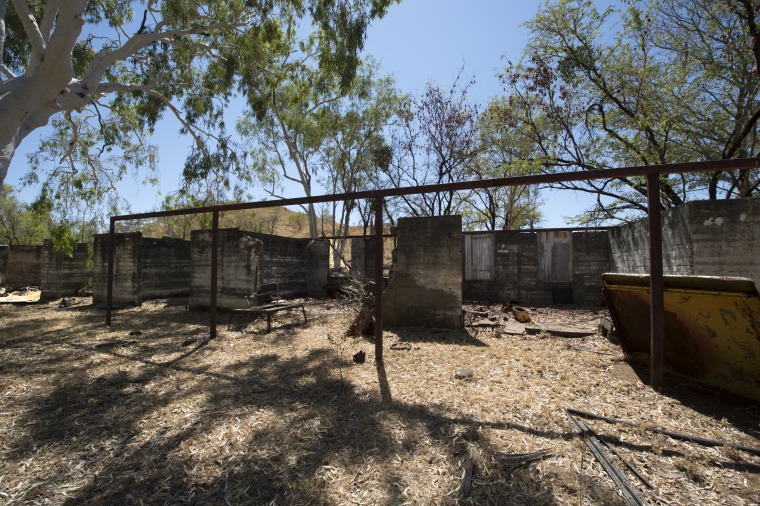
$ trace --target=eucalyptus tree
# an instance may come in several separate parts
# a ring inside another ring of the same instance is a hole
[[[323,185],[333,193],[350,193],[375,187],[379,170],[387,165],[387,147],[385,132],[393,119],[401,97],[395,86],[395,81],[390,77],[376,77],[377,67],[370,61],[358,74],[355,86],[343,99],[332,106],[333,120],[322,154],[323,166]],[[362,209],[356,199],[343,202],[332,202],[333,223],[332,236],[347,235],[354,211]],[[344,253],[346,241],[338,238],[334,251],[334,266]]]
[[[251,113],[238,121],[238,130],[249,150],[251,161],[251,180],[261,183],[270,196],[283,199],[287,184],[297,184],[308,198],[312,195],[320,167],[321,152],[330,133],[333,120],[332,105],[342,99],[346,92],[340,85],[337,75],[322,71],[316,63],[316,47],[314,38],[299,46],[293,43],[294,32],[287,35],[291,40],[272,49],[267,73],[253,72],[244,74],[242,82],[249,97]],[[317,215],[313,204],[302,206],[307,215],[310,237],[318,237]]]
[[[741,1],[712,2],[705,0],[635,0],[602,9],[590,0],[559,0],[545,4],[528,26],[531,36],[520,61],[507,67],[501,77],[508,92],[502,115],[506,127],[522,138],[517,146],[534,146],[530,159],[548,171],[587,170],[632,165],[644,165],[757,155],[757,120],[760,115],[758,79],[753,74],[756,41],[755,12]],[[638,177],[562,184],[556,186],[595,194],[596,204],[579,220],[621,219],[646,209],[646,185],[644,179]],[[662,205],[675,206],[706,192],[709,198],[747,196],[758,191],[758,170],[714,174],[709,182],[702,176],[671,176],[662,178]]]
[[[34,245],[41,244],[43,240],[49,238],[51,225],[49,215],[45,216],[43,213],[37,212],[27,204],[20,201],[14,188],[6,184],[0,190],[0,244],[15,245]]]
[[[541,166],[531,161],[534,146],[519,143],[525,140],[502,123],[502,115],[506,107],[505,98],[493,98],[478,119],[478,133],[480,149],[477,157],[469,169],[475,179],[487,179],[520,176],[537,174],[541,172]],[[468,229],[504,230],[535,227],[541,219],[539,188],[535,186],[509,186],[480,189],[471,192],[466,195],[467,206],[463,216]]]
[[[341,86],[347,87],[354,75],[369,21],[384,14],[392,0],[359,0],[337,3],[331,0],[154,0],[132,1],[100,0],[0,0],[0,184],[4,181],[15,151],[30,133],[52,121],[54,135],[40,149],[48,154],[32,161],[29,183],[49,178],[39,173],[45,168],[82,193],[94,195],[105,190],[131,170],[155,168],[155,153],[148,141],[160,117],[168,112],[181,123],[181,133],[192,137],[193,145],[184,170],[190,180],[225,171],[241,161],[225,128],[223,111],[229,97],[238,92],[239,74],[269,73],[271,48],[291,41],[285,40],[298,29],[308,30],[313,36],[317,66],[335,76]],[[238,50],[243,47],[249,49],[242,59]],[[55,188],[48,196],[55,201]]]

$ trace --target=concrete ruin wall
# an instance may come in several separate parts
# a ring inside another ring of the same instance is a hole
[[[760,284],[760,199],[756,198],[743,199],[704,201],[689,203],[690,211],[691,236],[693,240],[692,255],[693,274],[698,275],[749,277]]]
[[[603,300],[602,295],[601,274],[609,271],[610,265],[609,243],[606,232],[572,232],[572,281],[562,282],[547,282],[539,280],[539,266],[538,233],[526,231],[517,233],[513,232],[495,232],[493,247],[494,275],[491,280],[463,280],[463,298],[469,301],[502,302],[516,301],[526,305],[546,305],[563,302],[577,304],[598,304]]]
[[[460,216],[443,216],[427,218],[399,218],[397,230],[397,246],[393,252],[393,261],[389,277],[389,283],[383,298],[384,324],[391,326],[414,326],[456,328],[462,327],[462,249],[463,239]]]
[[[495,233],[493,258],[494,262],[494,278],[490,280],[463,280],[463,298],[469,301],[509,302],[511,300],[519,301],[523,304],[542,304],[551,302],[549,293],[548,298],[543,296],[542,291],[537,286],[537,246],[536,233],[528,232],[524,233]]]
[[[374,248],[375,240],[373,236],[368,238],[356,238],[351,240],[351,265],[350,271],[351,275],[357,282],[362,283],[369,281],[374,281],[375,271]]]
[[[611,263],[610,245],[608,235],[606,231],[594,232],[573,232],[572,236],[573,246],[573,269],[572,300],[573,304],[596,305],[601,304],[603,300],[601,274],[610,271]]]
[[[732,200],[694,201],[663,212],[663,267],[665,275],[701,275],[750,277],[756,281],[760,280],[760,201],[756,199],[736,199]],[[610,229],[611,271],[644,274],[649,273],[648,258],[648,237],[647,218]]]
[[[277,283],[279,297],[288,298],[302,297],[308,295],[307,248],[312,239],[292,238],[250,232],[250,236],[260,240],[263,246],[262,270],[259,274],[259,285],[263,283]]]
[[[329,260],[330,246],[328,241],[324,240],[310,242],[307,247],[307,264],[306,268],[307,274],[307,281],[308,297],[315,298],[324,298],[327,294],[327,290],[329,271]]]
[[[11,245],[9,248],[5,278],[5,286],[9,289],[15,289],[30,286],[35,286],[40,287],[42,284],[42,276],[44,261],[44,251],[43,246],[29,246]]]
[[[5,281],[6,275],[9,250],[9,246],[4,244],[0,244],[0,287],[5,287]]]
[[[258,239],[256,234],[235,229],[220,229],[219,234],[219,247],[217,273],[217,309],[224,310],[247,307],[248,303],[244,297],[252,295],[262,283],[262,276],[264,249],[262,241]],[[191,277],[189,306],[190,310],[208,310],[210,306],[211,262],[211,250],[212,234],[211,230],[199,230],[191,232]]]
[[[92,285],[92,269],[89,256],[89,249],[87,244],[81,243],[77,244],[71,257],[56,251],[51,240],[46,240],[43,246],[44,251],[40,301],[48,301],[73,295],[81,289]]]
[[[141,274],[142,263],[141,232],[117,233],[114,237],[115,246],[114,255],[114,275],[112,291],[113,297],[112,302],[114,307],[137,306],[142,305]],[[109,234],[99,234],[94,237],[93,272],[93,304],[105,304],[107,297],[108,261],[109,257]]]
[[[662,217],[663,241],[663,272],[667,275],[687,275],[693,273],[692,256],[693,240],[691,232],[690,219],[692,204],[688,203],[681,206],[663,211]],[[627,224],[615,227],[609,230],[609,238],[611,258],[611,271],[624,273],[649,274],[648,233],[648,220],[644,218]]]
[[[165,237],[160,239],[156,238],[141,238],[141,287],[143,299],[178,297],[190,295],[191,264],[190,259],[190,242],[185,240]]]

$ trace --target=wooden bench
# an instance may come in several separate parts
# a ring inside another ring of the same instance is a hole
[[[282,311],[301,308],[304,318],[304,323],[307,323],[307,319],[304,303],[271,303],[269,304],[245,308],[233,309],[230,315],[228,323],[228,329],[230,331],[233,317],[237,314],[248,315],[250,320],[257,316],[265,315],[267,320],[267,325],[266,334],[271,331],[272,318],[275,313]]]

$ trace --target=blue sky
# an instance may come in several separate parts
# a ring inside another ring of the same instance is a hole
[[[464,77],[474,76],[476,82],[470,93],[471,101],[484,104],[493,96],[504,94],[496,73],[509,60],[518,60],[527,39],[527,31],[522,25],[534,16],[542,2],[535,1],[487,0],[405,0],[391,7],[385,18],[375,22],[369,30],[365,51],[377,60],[384,72],[395,76],[399,89],[409,93],[420,93],[430,80],[443,87],[450,85],[462,68]],[[159,148],[159,187],[140,187],[130,179],[120,186],[122,195],[129,201],[133,212],[154,210],[160,203],[164,195],[176,189],[180,182],[181,170],[190,141],[178,135],[179,123],[168,114],[159,126],[153,141]],[[587,203],[587,196],[566,192],[553,192],[543,194],[543,227],[566,226],[563,216],[579,214]],[[27,153],[36,149],[40,132],[36,132],[24,141],[13,160],[6,182],[18,187],[18,180],[25,171]],[[28,200],[34,197],[36,189],[25,189],[20,196]],[[237,116],[237,111],[230,111],[232,116]]]

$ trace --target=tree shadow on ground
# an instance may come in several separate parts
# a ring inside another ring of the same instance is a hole
[[[414,327],[390,327],[385,329],[397,335],[400,341],[407,342],[426,342],[448,344],[482,347],[488,346],[473,333],[468,329],[442,329]]]
[[[79,466],[81,485],[68,490],[66,504],[209,503],[250,503],[327,504],[335,501],[328,493],[331,469],[339,466],[358,470],[369,464],[392,467],[394,458],[413,458],[420,444],[432,444],[447,456],[450,466],[445,470],[456,475],[471,443],[452,436],[452,427],[509,429],[548,439],[572,437],[568,433],[537,430],[514,423],[496,423],[439,412],[429,406],[393,399],[384,367],[378,364],[379,389],[372,395],[359,394],[351,383],[336,376],[336,369],[350,365],[331,349],[313,349],[303,356],[282,356],[272,352],[216,367],[210,366],[215,354],[223,353],[223,343],[214,341],[196,346],[178,358],[154,343],[114,349],[71,343],[73,367],[45,394],[33,399],[18,423],[26,428],[23,435],[12,443],[7,457],[17,460],[40,457],[41,447],[60,457],[62,467]],[[530,499],[534,505],[557,503],[537,473],[513,473],[510,487],[479,485],[474,489],[472,502],[501,504]],[[123,368],[104,374],[87,374],[86,365],[102,354],[122,360]],[[402,499],[402,477],[392,473],[382,479],[389,503]],[[478,444],[487,455],[498,451],[485,439]],[[396,423],[408,428],[408,434],[400,439],[395,432]],[[49,374],[32,362],[30,374]],[[362,483],[348,484],[349,490],[361,491]],[[40,486],[35,493],[44,494],[48,487]]]

